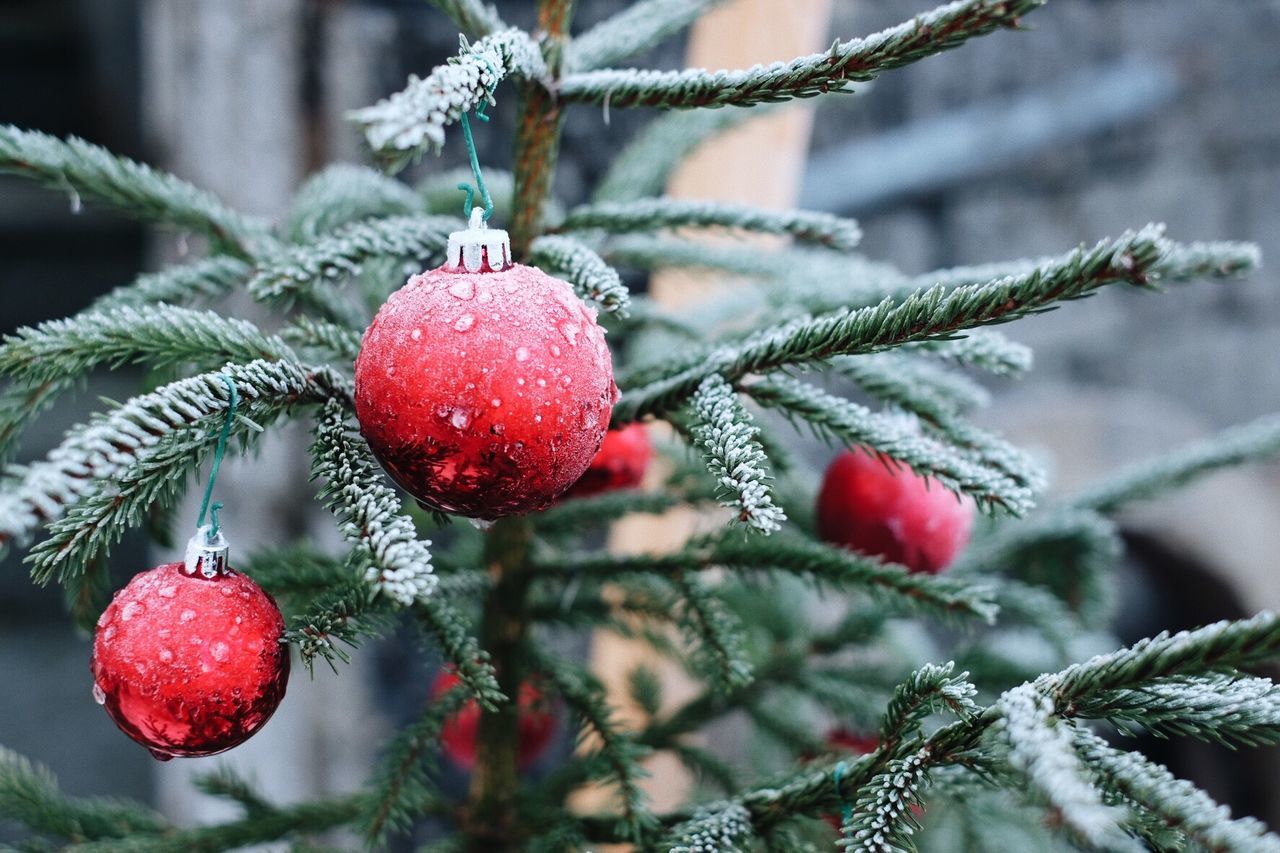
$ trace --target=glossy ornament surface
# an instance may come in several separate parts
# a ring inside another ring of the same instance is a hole
[[[274,600],[248,577],[230,570],[212,577],[185,573],[183,563],[170,563],[138,574],[118,593],[97,622],[91,662],[94,696],[121,730],[161,759],[214,755],[238,745],[260,730],[272,716],[285,694],[289,671],[288,647],[280,642],[286,624]]]

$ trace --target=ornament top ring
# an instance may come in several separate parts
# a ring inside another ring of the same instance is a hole
[[[610,354],[594,310],[582,302],[567,284],[535,268],[514,263],[506,231],[486,228],[477,208],[467,229],[450,234],[446,265],[412,277],[382,307],[366,333],[355,366],[355,404],[362,433],[390,477],[428,508],[482,519],[491,519],[545,508],[581,477],[599,448],[618,397]]]

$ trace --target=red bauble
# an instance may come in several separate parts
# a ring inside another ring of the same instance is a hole
[[[518,732],[517,761],[521,769],[527,769],[544,753],[555,731],[556,721],[547,700],[533,683],[525,682],[521,687],[518,703]],[[453,763],[466,770],[473,769],[476,758],[476,747],[481,711],[476,701],[471,699],[445,721],[441,734],[443,752]],[[461,682],[456,674],[446,670],[437,675],[432,687],[432,698],[438,698]]]
[[[816,514],[820,538],[866,555],[877,556],[908,567],[911,571],[935,574],[946,568],[969,541],[975,513],[974,502],[966,496],[960,497],[938,484],[887,458],[860,449],[842,452],[827,470],[818,499]]]
[[[532,267],[502,263],[495,272],[486,261],[472,272],[458,263],[414,276],[383,305],[365,335],[355,367],[355,404],[363,435],[390,476],[425,506],[485,520],[544,508],[582,476],[600,445],[617,398],[610,354],[594,313],[564,283]]]
[[[633,423],[621,429],[608,431],[599,450],[582,476],[566,493],[566,497],[581,497],[618,489],[640,486],[654,452],[645,427],[638,423]]]
[[[121,730],[161,759],[212,755],[239,745],[263,727],[285,695],[289,669],[288,647],[280,642],[286,625],[274,600],[248,577],[231,571],[209,578],[184,573],[182,563],[170,563],[138,574],[117,594],[98,621],[91,662],[95,696]]]

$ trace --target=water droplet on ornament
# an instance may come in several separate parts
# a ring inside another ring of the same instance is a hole
[[[172,585],[168,585],[158,589],[158,595],[165,598],[172,598],[176,597],[176,586]]]
[[[471,422],[471,414],[465,409],[455,408],[450,417],[450,423],[456,428],[461,430],[467,428]]]
[[[175,756],[155,748],[148,747],[148,750],[154,759],[159,761],[166,762],[171,760]]]
[[[78,214],[82,212],[82,200],[80,194],[73,189],[69,190],[70,210],[72,214]]]
[[[493,398],[491,401],[491,406],[494,408],[500,408],[502,405],[502,400],[498,398]]]
[[[581,327],[575,323],[565,322],[560,327],[560,331],[571,346],[576,346],[577,338],[581,331]]]
[[[480,303],[488,303],[492,302],[493,298],[492,294],[489,291],[485,290],[480,293],[479,298]]]
[[[518,386],[523,386],[526,384],[526,380],[522,377],[518,377],[516,381]]]
[[[464,314],[454,323],[453,328],[459,332],[466,332],[472,328],[474,324],[474,316],[470,314]]]
[[[238,625],[242,624],[243,620],[243,617],[239,616],[234,617],[234,622],[237,626]]]
[[[547,383],[544,378],[539,378],[537,381],[537,385],[540,387],[546,387]]]
[[[504,424],[500,423],[495,423],[490,426],[490,430],[492,434],[500,436],[504,434],[505,430]]]
[[[121,619],[126,622],[131,620],[135,616],[140,615],[145,612],[145,608],[140,602],[134,601],[127,602],[121,611]]]
[[[569,387],[572,383],[572,378],[569,374],[564,374],[560,380],[560,384],[564,387]]]
[[[422,335],[422,330],[419,328],[415,328],[411,333],[411,338],[416,341],[421,339]]]
[[[157,632],[157,636],[161,638],[166,638],[170,636],[172,630],[165,628],[167,629],[159,629]]]
[[[213,658],[220,663],[224,662],[230,657],[230,646],[226,643],[222,641],[216,641],[211,646],[210,651]]]
[[[559,357],[561,354],[561,350],[558,345],[550,345],[550,350],[553,356]]]
[[[195,619],[196,615],[195,610],[187,609],[182,611],[179,618],[181,622],[186,623]]]
[[[163,647],[158,654],[159,660],[163,663],[171,663],[174,657],[172,650]]]
[[[525,347],[518,347],[515,352],[515,358],[517,362],[522,362],[527,361],[530,355],[529,350]]]
[[[106,699],[106,695],[102,688],[95,682],[92,688],[92,695],[95,702],[100,705],[105,704]]]
[[[489,531],[494,525],[496,521],[473,518],[470,518],[469,521],[475,529],[482,531]]]
[[[234,594],[234,589],[229,585],[224,584],[220,588],[220,592],[225,596],[229,597]]]
[[[96,623],[98,627],[102,627],[109,621],[108,612],[107,610],[104,610],[98,618]]]
[[[455,282],[449,287],[449,291],[452,296],[461,300],[469,300],[473,298],[475,294],[474,284],[468,279],[464,278]]]
[[[534,419],[536,424],[537,423],[541,423],[543,419],[542,415],[540,414],[536,414]]]

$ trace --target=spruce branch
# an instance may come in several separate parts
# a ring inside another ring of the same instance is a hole
[[[234,802],[241,806],[247,815],[252,816],[269,812],[273,807],[250,781],[235,771],[231,766],[222,764],[210,772],[197,776],[194,780],[195,786],[203,793]]]
[[[458,187],[460,183],[469,183],[474,179],[470,167],[466,166],[433,174],[427,177],[417,185],[416,190],[427,213],[443,215],[456,215],[462,197]],[[504,220],[510,216],[514,193],[514,177],[511,172],[486,166],[484,171],[485,183],[495,207],[495,216]],[[545,204],[549,208],[555,204],[548,199]]]
[[[985,406],[990,402],[990,394],[985,388],[966,376],[925,359],[891,351],[837,359],[833,363],[834,371],[857,383],[865,392],[879,400],[914,414],[933,423]]]
[[[431,0],[432,4],[449,17],[462,32],[473,38],[481,38],[501,29],[505,29],[505,25],[501,20],[494,6],[485,4],[482,0]]]
[[[302,315],[291,325],[284,328],[281,332],[281,337],[288,343],[305,351],[319,354],[327,361],[352,365],[358,355],[363,337],[361,332],[333,323]]]
[[[976,714],[979,710],[974,700],[978,689],[969,681],[969,675],[966,671],[956,675],[954,661],[943,665],[927,664],[913,672],[910,677],[896,688],[885,711],[879,728],[885,738],[880,750],[883,755],[893,757],[902,743],[917,736],[926,718],[937,710],[946,710],[964,719]]]
[[[885,768],[859,789],[854,799],[853,809],[841,824],[842,839],[836,844],[846,850],[874,853],[892,853],[915,849],[911,837],[920,827],[911,809],[922,805],[922,790],[930,782],[927,774],[929,754],[926,748],[911,755],[891,760]]]
[[[267,223],[234,212],[212,194],[174,176],[113,154],[102,148],[75,137],[62,140],[44,133],[21,130],[11,125],[0,125],[0,171],[31,177],[50,187],[71,194],[74,206],[83,197],[111,204],[142,220],[207,234],[221,250],[252,257],[273,242]]]
[[[1074,749],[1075,727],[1067,720],[1056,715],[1054,702],[1031,684],[1024,684],[1003,694],[997,704],[1002,716],[996,728],[1009,747],[1007,761],[1025,778],[1037,795],[1053,808],[1065,827],[1093,848],[1124,850],[1140,850],[1119,828],[1127,816],[1122,809],[1104,804],[1101,792],[1091,783],[1087,770]]]
[[[738,520],[765,534],[778,530],[786,519],[785,512],[774,503],[768,485],[767,460],[758,439],[759,429],[752,424],[753,418],[741,405],[732,387],[720,377],[712,375],[703,380],[695,395],[692,404],[697,424],[694,428],[695,438],[710,472],[724,492],[721,505],[737,510]]]
[[[160,303],[179,305],[200,301],[210,302],[245,284],[251,275],[252,268],[243,260],[230,256],[218,256],[183,265],[175,265],[160,271],[140,276],[131,284],[117,288],[94,301],[86,311],[100,312],[122,307],[138,307]]]
[[[676,497],[665,493],[649,493],[636,490],[618,490],[580,498],[560,501],[537,517],[538,531],[544,535],[567,535],[581,532],[586,525],[603,525],[633,513],[661,514],[682,503]]]
[[[63,394],[75,387],[75,381],[58,379],[30,386],[7,383],[0,392],[0,468],[10,461],[28,425],[40,416]],[[0,544],[0,552],[4,546]]]
[[[1190,445],[1152,460],[1130,466],[1071,500],[1072,507],[1104,513],[1115,512],[1126,504],[1160,495],[1221,469],[1267,458],[1280,453],[1280,415],[1269,415],[1247,423],[1231,427],[1210,438]]]
[[[873,307],[843,311],[789,322],[755,333],[744,340],[710,349],[697,366],[683,367],[683,358],[669,375],[636,388],[629,387],[613,413],[615,422],[623,423],[646,414],[663,414],[687,399],[706,376],[717,372],[733,383],[745,375],[813,364],[837,356],[872,352],[908,343],[951,337],[958,331],[986,324],[1004,322],[1044,310],[1055,302],[1085,296],[1109,284],[1149,285],[1169,246],[1160,227],[1150,226],[1072,253],[1025,274],[978,285],[967,285],[948,291],[939,286],[899,301],[888,299]]]
[[[322,592],[304,609],[291,617],[283,639],[297,646],[300,660],[311,673],[317,658],[324,660],[336,674],[336,662],[350,663],[351,657],[346,648],[357,649],[366,638],[379,636],[390,621],[386,598],[377,598],[368,584],[353,580],[352,573]]]
[[[749,232],[790,236],[801,243],[809,243],[842,252],[852,251],[861,240],[861,231],[855,221],[820,212],[798,211],[778,211],[732,203],[665,198],[618,202],[603,202],[580,206],[569,211],[558,229],[571,232],[592,229],[601,229],[610,233],[650,232],[656,229],[717,227]]]
[[[713,803],[698,808],[691,819],[673,829],[668,839],[659,846],[673,853],[733,853],[744,849],[740,842],[753,836],[754,831],[751,813],[742,805],[735,803]]]
[[[568,68],[574,71],[587,71],[612,65],[620,60],[644,51],[688,26],[709,10],[725,0],[638,0],[621,11],[574,38],[569,49]]]
[[[1213,673],[1202,675],[1187,675],[1153,680],[1131,688],[1123,688],[1085,697],[1072,708],[1075,715],[1087,719],[1107,719],[1125,732],[1146,731],[1161,737],[1190,736],[1231,747],[1240,744],[1251,746],[1269,745],[1280,742],[1280,689],[1269,679],[1243,676],[1233,673]]]
[[[461,226],[456,219],[445,217],[407,216],[357,222],[343,227],[311,244],[288,247],[263,262],[249,283],[248,290],[258,300],[272,302],[303,298],[330,286],[337,278],[359,273],[364,262],[377,257],[390,257],[414,261],[420,268],[433,266],[442,260],[449,233]]]
[[[944,443],[919,432],[913,424],[893,416],[875,413],[864,407],[789,377],[778,376],[743,385],[744,392],[761,405],[779,410],[790,419],[804,421],[818,434],[828,436],[846,445],[870,448],[889,457],[884,464],[904,463],[920,474],[937,479],[939,487],[971,495],[982,505],[1001,507],[1013,514],[1022,514],[1031,508],[1033,497],[1028,484],[1039,482],[1040,474],[1012,448],[997,458],[1004,464],[996,465],[978,453],[966,452],[964,448]],[[980,435],[974,428],[963,435],[972,441]],[[947,419],[948,425],[958,426],[958,421]]]
[[[746,655],[744,639],[740,622],[696,575],[688,572],[677,574],[673,580],[682,600],[687,632],[706,657],[713,688],[728,693],[749,684],[753,678],[752,667]]]
[[[311,243],[343,226],[369,218],[417,214],[422,212],[423,204],[416,192],[402,183],[367,167],[337,162],[309,177],[295,195],[285,222],[285,232],[295,243]]]
[[[1089,767],[1097,772],[1107,785],[1155,816],[1167,827],[1175,829],[1206,850],[1277,853],[1280,849],[1280,837],[1267,831],[1262,823],[1250,817],[1232,819],[1230,809],[1217,803],[1189,782],[1177,778],[1164,767],[1154,763],[1137,753],[1115,750],[1098,737],[1082,730],[1076,730],[1076,745]]]
[[[177,381],[137,398],[70,431],[64,441],[43,460],[10,472],[18,475],[0,486],[0,546],[9,541],[25,541],[39,524],[55,522],[87,496],[95,496],[95,503],[81,515],[82,530],[63,529],[33,553],[37,582],[46,582],[53,575],[41,566],[59,564],[69,548],[93,550],[111,534],[116,511],[134,518],[148,504],[135,504],[127,498],[133,491],[164,488],[156,485],[191,470],[191,455],[212,446],[208,434],[215,420],[224,417],[229,393],[221,377],[228,376],[236,385],[247,411],[267,421],[295,402],[320,400],[332,393],[332,378],[322,371],[309,372],[295,363],[254,361],[244,365],[228,364],[222,370]],[[248,427],[236,420],[232,431],[242,432]]]
[[[1219,278],[1235,278],[1244,277],[1261,267],[1261,251],[1255,243],[1220,241],[1216,242],[1193,242],[1175,246],[1166,257],[1161,266],[1161,275],[1168,281],[1185,281],[1208,277]]]
[[[313,448],[313,479],[324,479],[321,498],[338,519],[341,533],[367,562],[363,578],[376,592],[405,607],[431,596],[438,582],[432,567],[428,541],[419,539],[411,519],[401,514],[400,498],[383,483],[382,473],[367,446],[348,424],[345,409],[338,400],[329,400],[317,420]]]
[[[417,601],[413,607],[414,618],[421,631],[427,635],[454,669],[460,680],[476,698],[483,708],[491,710],[506,701],[506,697],[501,690],[488,653],[483,649],[471,631],[471,625],[460,611],[438,594]]]
[[[1031,349],[1024,345],[1010,340],[998,332],[989,330],[973,330],[964,336],[949,340],[928,341],[906,346],[904,350],[922,352],[965,365],[985,370],[997,376],[1019,376],[1032,368],[1033,356]]]
[[[552,273],[563,275],[582,299],[596,302],[607,312],[623,317],[628,315],[630,296],[618,273],[586,245],[575,239],[556,235],[545,235],[534,239],[530,246],[530,262]]]
[[[126,364],[143,362],[155,366],[190,364],[206,371],[228,361],[245,362],[256,360],[298,362],[295,354],[279,337],[266,334],[249,321],[224,317],[216,313],[161,304],[136,308],[124,307],[106,311],[83,313],[67,319],[48,321],[35,328],[24,327],[0,340],[0,372],[25,385],[68,381],[102,364],[114,369]]]
[[[47,768],[33,763],[7,748],[0,747],[0,818],[20,824],[36,832],[72,842],[80,842],[110,838],[135,838],[163,831],[167,826],[161,817],[143,805],[115,799],[70,797],[63,793],[55,776]]]
[[[464,41],[459,53],[446,64],[437,67],[425,78],[411,76],[405,88],[372,106],[352,111],[349,115],[360,127],[374,152],[384,157],[393,168],[400,169],[428,149],[439,150],[444,144],[444,127],[459,120],[461,115],[487,103],[493,103],[493,91],[504,78],[512,76],[534,79],[545,77],[547,70],[538,46],[524,32],[513,28],[492,33],[471,44]]]
[[[847,83],[872,81],[882,71],[906,65],[995,30],[1017,26],[1020,17],[1042,5],[1042,0],[959,0],[869,37],[834,44],[829,51],[740,71],[708,71],[697,69],[670,72],[623,70],[588,71],[566,76],[561,83],[561,96],[569,101],[605,102],[618,107],[644,106],[685,109],[697,107],[746,106],[773,101],[812,97],[832,91],[847,91]]]

